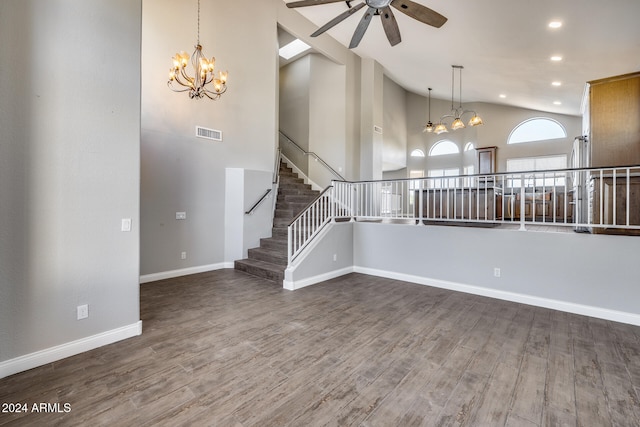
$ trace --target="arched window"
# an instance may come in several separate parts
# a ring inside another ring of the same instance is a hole
[[[410,156],[413,157],[425,157],[425,154],[423,150],[419,149],[415,149],[411,152]]]
[[[460,152],[459,147],[453,142],[449,140],[441,140],[433,145],[429,152],[429,156],[436,156],[452,154],[456,154]]]
[[[548,118],[532,118],[521,123],[513,129],[508,139],[508,144],[514,144],[528,142],[566,138],[567,134],[565,129],[558,121]]]
[[[464,150],[465,152],[470,151],[474,149],[475,149],[475,144],[473,142],[469,142],[465,145]]]

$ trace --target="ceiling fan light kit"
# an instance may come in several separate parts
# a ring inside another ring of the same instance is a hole
[[[392,47],[402,42],[399,27],[391,7],[425,24],[439,28],[446,22],[447,18],[431,9],[410,0],[365,0],[351,7],[351,1],[339,0],[301,0],[287,3],[287,7],[294,8],[334,3],[345,1],[349,9],[336,17],[318,29],[311,36],[316,37],[322,34],[366,6],[368,7],[357,26],[349,45],[350,50],[357,47],[362,39],[373,17],[380,16],[385,34]]]

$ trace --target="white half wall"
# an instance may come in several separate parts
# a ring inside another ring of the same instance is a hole
[[[638,282],[640,271],[637,255],[640,251],[640,239],[636,237],[526,231],[466,227],[405,225],[354,223],[354,270],[361,272],[540,306],[627,323],[640,325],[640,288]],[[500,278],[494,275],[494,268],[500,268]]]
[[[233,261],[247,258],[248,249],[260,246],[260,238],[270,237],[273,215],[273,200],[276,196],[272,187],[272,173],[267,171],[255,171],[236,168],[227,168],[226,172],[225,211],[225,263],[233,266]],[[260,205],[256,207],[252,214],[245,214],[270,188],[272,190]]]
[[[353,272],[362,273],[568,312],[640,326],[640,289],[637,285],[640,274],[640,265],[636,259],[640,249],[640,238],[629,236],[596,235],[568,232],[547,232],[455,226],[434,226],[356,222],[329,224],[285,272],[284,288],[294,290]],[[501,270],[498,278],[495,268]]]
[[[353,222],[348,222],[328,224],[293,263],[285,271],[284,288],[291,290],[297,289],[347,274],[353,271]]]

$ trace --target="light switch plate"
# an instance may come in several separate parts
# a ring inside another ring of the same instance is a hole
[[[132,222],[131,218],[123,218],[121,222],[121,231],[126,232],[131,232]]]

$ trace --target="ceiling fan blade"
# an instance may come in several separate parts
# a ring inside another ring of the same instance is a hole
[[[349,48],[350,49],[354,48],[358,46],[366,31],[376,11],[376,8],[370,7],[365,13],[359,23],[354,33],[350,43]]]
[[[382,24],[386,35],[392,47],[401,42],[401,37],[397,22],[391,8],[387,7],[379,11],[381,12]]]
[[[346,0],[300,0],[302,1],[297,1],[291,2],[286,4],[288,8],[294,8],[301,7],[318,5],[325,4],[341,2],[343,2]]]
[[[394,7],[405,14],[417,20],[433,27],[440,28],[447,20],[447,18],[440,14],[422,5],[409,0],[393,0],[390,5]]]
[[[343,13],[339,15],[321,27],[310,36],[312,37],[316,37],[320,35],[330,29],[350,16],[365,6],[364,2],[357,5],[349,9]]]

